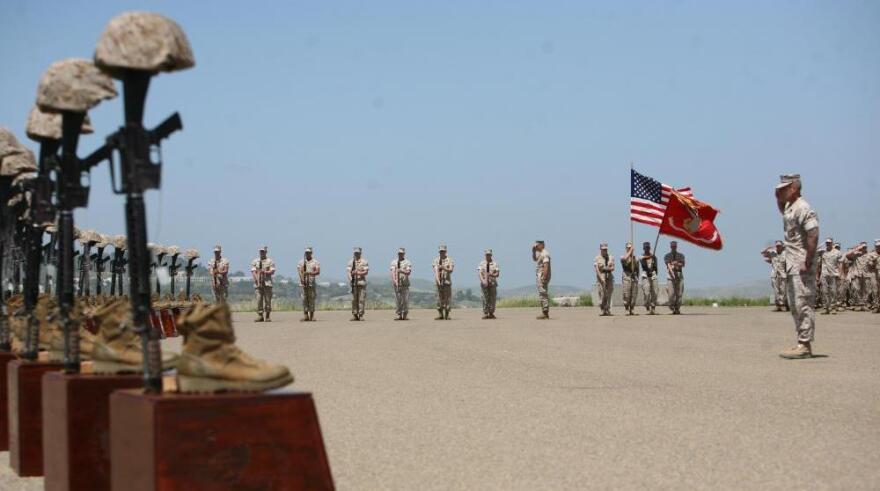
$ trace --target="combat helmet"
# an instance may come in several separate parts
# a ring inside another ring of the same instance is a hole
[[[166,17],[155,13],[143,12],[125,12],[112,19],[108,24],[99,39],[94,56],[95,64],[115,78],[121,78],[125,69],[145,71],[152,73],[177,71],[192,67],[195,63],[193,53],[185,34],[178,24]]]
[[[84,113],[104,100],[116,97],[117,93],[112,79],[100,70],[89,60],[72,58],[53,63],[44,73],[40,80],[37,91],[37,105],[43,108],[58,111],[70,111]]]
[[[62,117],[60,113],[56,111],[41,108],[35,105],[31,110],[28,119],[26,129],[26,133],[28,137],[35,141],[48,140],[60,140],[62,137]],[[94,131],[89,118],[86,114],[80,133],[83,134],[92,134]]]

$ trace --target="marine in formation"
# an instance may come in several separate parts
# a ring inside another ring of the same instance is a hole
[[[253,280],[257,305],[257,315],[256,322],[271,322],[273,286],[273,277],[276,271],[274,261],[268,257],[268,247],[262,246],[258,252],[258,257],[251,262],[251,272]]]
[[[537,291],[542,311],[541,315],[536,318],[539,320],[547,320],[550,318],[549,313],[550,306],[549,293],[549,284],[552,275],[551,258],[549,253],[543,240],[537,240],[532,247],[532,258],[536,265],[536,283]]]
[[[348,262],[347,269],[348,278],[351,286],[352,296],[352,321],[360,321],[364,320],[366,301],[366,296],[367,276],[369,272],[369,265],[366,259],[362,257],[362,247],[355,247],[353,251],[353,258]]]
[[[452,289],[452,276],[454,269],[454,262],[452,258],[447,255],[448,251],[446,245],[440,245],[438,249],[438,257],[434,258],[432,265],[434,276],[435,285],[437,292],[437,308],[439,315],[435,320],[450,320]]]
[[[316,278],[320,275],[321,269],[319,261],[313,257],[313,248],[308,246],[305,250],[303,259],[299,261],[297,267],[299,278],[299,283],[303,306],[303,317],[301,320],[306,322],[315,320],[314,318],[316,299]]]
[[[396,315],[395,320],[408,320],[409,306],[409,299],[410,277],[412,270],[412,263],[406,257],[406,249],[402,247],[397,250],[397,258],[392,261],[390,267],[391,278],[395,293]]]
[[[683,270],[685,266],[685,255],[677,251],[677,241],[670,241],[670,247],[671,251],[665,255],[664,259],[669,277],[669,282],[667,286],[668,292],[668,306],[674,315],[679,315],[684,293],[684,283]]]
[[[483,313],[482,319],[496,319],[495,312],[496,308],[497,296],[498,278],[500,275],[500,268],[498,264],[494,259],[492,249],[487,249],[484,253],[484,259],[478,264],[478,277],[480,282]]]

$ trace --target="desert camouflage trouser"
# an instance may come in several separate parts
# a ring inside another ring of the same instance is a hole
[[[441,309],[445,310],[450,308],[452,292],[452,287],[450,283],[446,285],[437,285],[437,309]]]
[[[771,284],[774,295],[774,304],[778,307],[782,307],[787,305],[786,280],[786,276],[771,276]]]
[[[399,316],[404,316],[408,315],[409,305],[409,285],[399,285],[395,291],[396,309],[396,314]]]
[[[356,285],[353,289],[352,310],[352,314],[358,316],[363,316],[365,312],[366,296],[366,285]]]
[[[549,312],[550,305],[549,296],[548,290],[549,282],[544,280],[541,276],[536,276],[536,283],[537,291],[542,311],[545,312]]]
[[[226,303],[228,296],[228,286],[220,284],[216,286],[212,285],[212,289],[213,299],[215,303]]]
[[[848,296],[850,288],[850,278],[842,278],[838,277],[838,295],[837,297],[838,303],[841,307],[845,304],[849,305]]]
[[[805,343],[813,341],[815,328],[815,314],[813,306],[815,302],[816,288],[816,278],[814,273],[809,272],[804,274],[795,274],[787,276],[787,289],[788,303],[794,322],[799,342]]]
[[[642,285],[643,295],[645,299],[645,307],[649,310],[652,308],[656,307],[658,290],[657,289],[657,277],[656,275],[642,278]]]
[[[623,292],[623,298],[624,304],[627,309],[634,308],[636,304],[638,295],[638,277],[625,275],[622,280]]]
[[[482,299],[483,313],[486,315],[494,314],[496,308],[497,294],[497,285],[489,285],[485,287],[481,286],[482,295]]]
[[[680,309],[683,297],[684,286],[683,278],[679,278],[677,279],[670,279],[667,289],[668,293],[668,305],[670,309],[674,311]]]
[[[303,305],[303,311],[306,312],[312,313],[315,311],[316,297],[316,288],[314,284],[310,285],[306,285],[302,287],[301,292],[302,299]]]
[[[265,286],[263,287],[256,287],[255,292],[257,304],[257,313],[262,316],[267,315],[271,312],[272,296],[272,286]]]
[[[614,281],[612,276],[608,276],[603,283],[599,281],[598,286],[600,302],[600,307],[603,313],[610,311],[614,287]]]
[[[839,306],[837,294],[839,289],[838,282],[838,277],[833,275],[824,275],[821,277],[822,285],[822,294],[823,296],[822,300],[824,308],[827,310],[835,309]]]

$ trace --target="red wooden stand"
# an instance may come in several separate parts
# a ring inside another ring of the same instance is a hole
[[[109,399],[112,391],[140,387],[144,383],[140,374],[126,375],[70,374],[51,372],[43,375],[42,390],[44,488],[48,490],[92,490],[97,491],[110,489],[110,447],[109,422],[110,418]]]
[[[278,392],[273,393],[179,394],[146,395],[139,390],[115,391],[110,397],[111,454],[112,488],[129,490],[272,489],[333,489],[333,483],[313,400],[310,393]]]
[[[8,401],[7,396],[8,392],[7,375],[7,366],[9,362],[18,359],[16,355],[10,352],[0,352],[0,451],[7,451],[9,448],[9,439]]]
[[[46,372],[59,371],[63,368],[63,363],[36,361],[13,360],[7,364],[9,437],[10,465],[18,476],[43,476],[42,405],[41,383],[42,377]]]

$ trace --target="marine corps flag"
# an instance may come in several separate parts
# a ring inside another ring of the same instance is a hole
[[[660,228],[660,233],[676,237],[702,247],[717,250],[722,249],[722,239],[714,223],[718,210],[708,204],[682,194],[674,190],[670,197]]]

